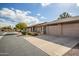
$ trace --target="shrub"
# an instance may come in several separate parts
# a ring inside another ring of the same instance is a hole
[[[26,35],[26,32],[25,31],[21,31],[22,35]]]
[[[37,36],[39,34],[36,32],[28,32],[28,35]]]

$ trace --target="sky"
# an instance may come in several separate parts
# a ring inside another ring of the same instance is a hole
[[[27,23],[28,26],[40,23],[45,22],[49,22],[57,19],[61,13],[62,14],[64,12],[68,12],[70,15],[75,16],[79,16],[79,6],[76,5],[76,3],[0,3],[0,22],[1,26],[6,25],[6,26],[9,25],[15,26],[16,24],[20,22],[24,22]]]

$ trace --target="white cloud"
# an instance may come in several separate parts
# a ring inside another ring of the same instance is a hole
[[[79,6],[79,3],[76,3],[77,6]]]
[[[0,18],[0,22],[4,22],[6,21],[2,18]]]
[[[76,16],[79,15],[78,13],[74,12],[70,12],[68,13],[72,16]]]
[[[0,10],[0,16],[7,17],[12,17],[13,16],[14,17],[15,16],[15,12],[14,11],[7,8],[2,8],[4,9]]]
[[[51,5],[53,3],[42,3],[40,4],[44,7]]]
[[[37,16],[41,16],[42,15],[38,13]]]
[[[21,19],[21,22],[25,22],[29,24],[29,25],[33,25],[39,23],[39,19],[35,17],[31,16],[28,16],[24,17]],[[23,18],[25,19],[23,20],[22,21]]]
[[[10,9],[6,8],[2,8],[0,11],[0,16],[4,18],[6,17],[12,20],[17,22],[17,21],[21,22],[25,22],[29,24],[30,25],[35,24],[39,22],[39,19],[35,17],[28,15],[32,12],[28,11],[24,11],[12,8]],[[7,20],[6,19],[6,21],[7,21]]]
[[[42,19],[48,19],[43,16],[39,17]]]
[[[28,14],[31,14],[31,11],[27,11]]]
[[[37,15],[40,19],[48,19],[45,17],[40,15],[42,14],[39,13],[35,15]]]

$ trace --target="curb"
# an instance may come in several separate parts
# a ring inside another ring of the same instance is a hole
[[[0,36],[0,41],[1,39],[1,38],[4,36]]]
[[[4,32],[2,36],[0,36],[0,41],[2,39],[7,32],[5,32],[5,34]]]

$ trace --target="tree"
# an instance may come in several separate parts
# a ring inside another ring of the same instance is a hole
[[[17,24],[16,23],[16,28],[22,30],[26,30],[27,26],[27,24],[22,22]]]
[[[70,17],[72,16],[68,13],[66,12],[62,12],[64,13],[60,14],[58,19],[61,19]]]

